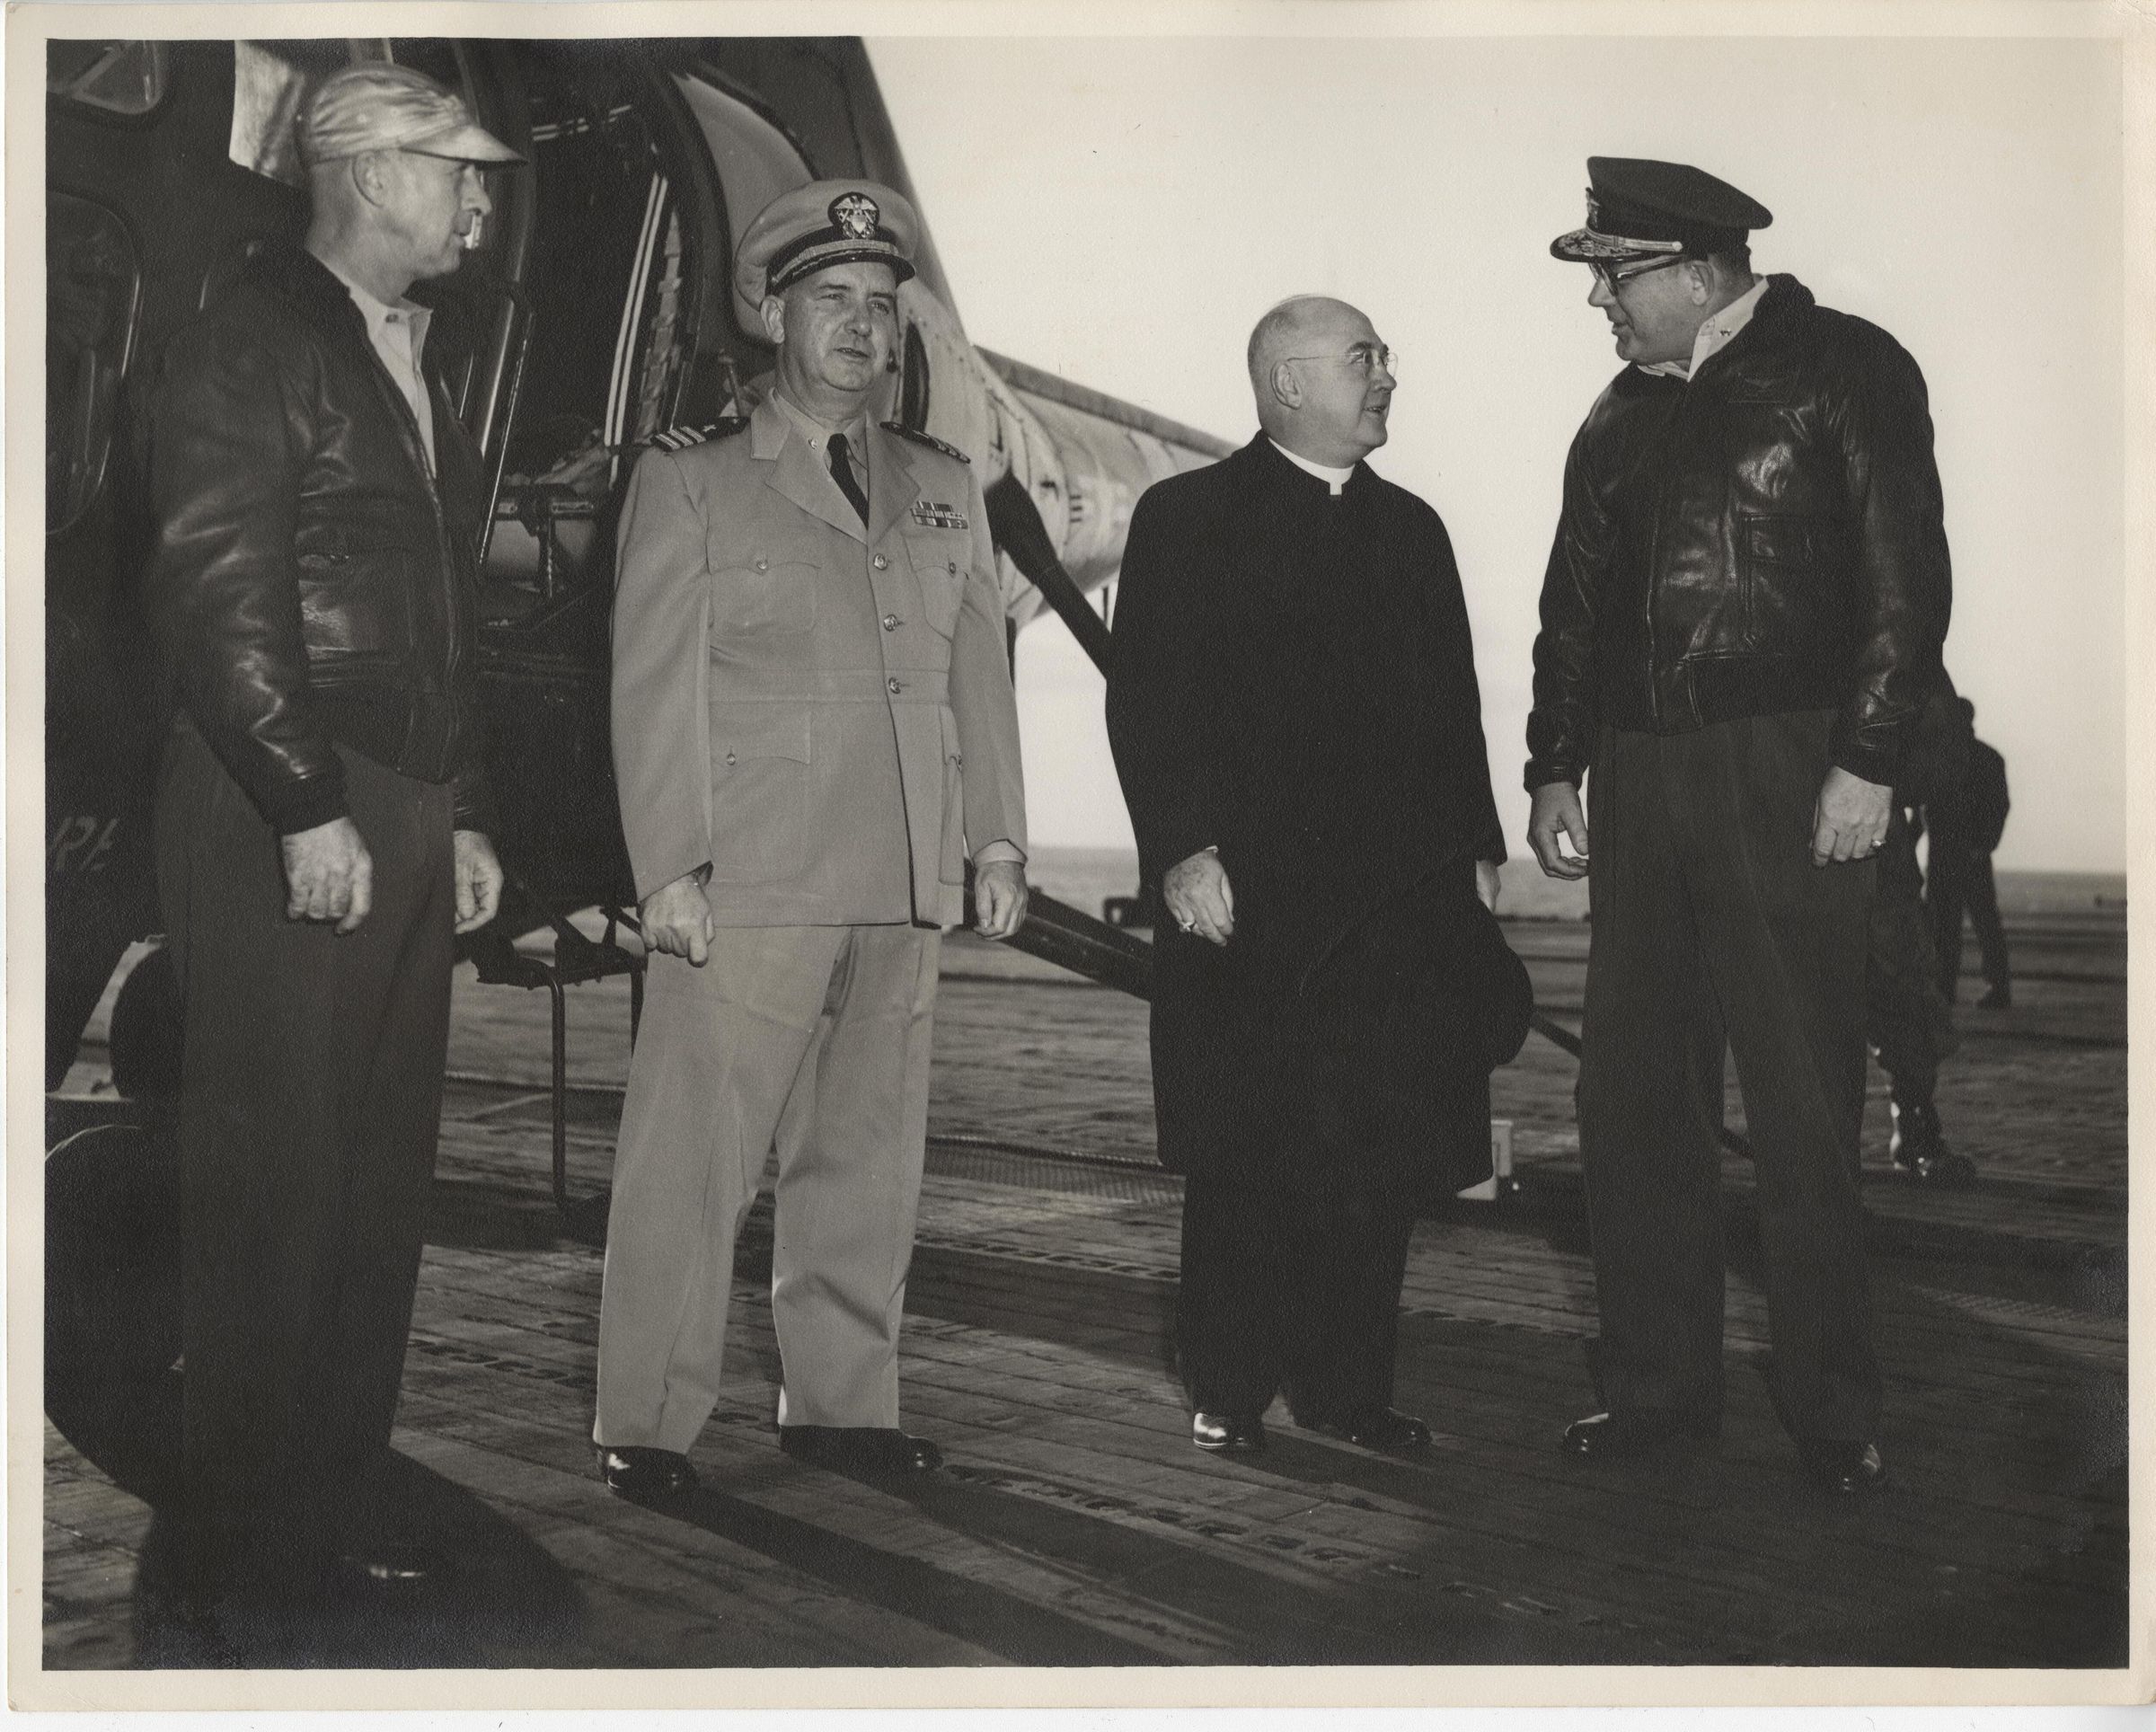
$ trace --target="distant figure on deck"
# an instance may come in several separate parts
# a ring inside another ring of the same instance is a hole
[[[1875,1056],[1890,1080],[1890,1156],[1898,1171],[1922,1184],[1940,1188],[1966,1187],[1976,1177],[1973,1162],[1948,1145],[1935,1095],[1940,1067],[1958,1047],[1950,995],[1942,994],[1917,852],[1921,817],[1944,792],[1957,788],[1966,774],[1969,730],[1953,685],[1943,671],[1913,732],[1895,783],[1894,810],[1878,858],[1877,888],[1869,920],[1866,990],[1867,1030]]]
[[[1378,1450],[1426,1449],[1429,1427],[1392,1407],[1398,1304],[1415,1206],[1434,1186],[1454,1189],[1489,1173],[1489,1069],[1518,1049],[1528,1009],[1525,977],[1488,912],[1505,852],[1489,779],[1468,618],[1449,539],[1436,512],[1362,462],[1385,440],[1397,363],[1365,314],[1339,301],[1304,296],[1268,312],[1248,345],[1260,434],[1224,462],[1157,483],[1138,502],[1124,557],[1107,686],[1107,726],[1149,886],[1166,910],[1156,929],[1151,1041],[1161,1159],[1185,1177],[1178,1348],[1199,1448],[1238,1453],[1264,1446],[1264,1412],[1284,1386],[1294,1419]]]
[[[1524,782],[1533,798],[1529,840],[1546,873],[1573,879],[1589,873],[1583,782],[1593,815],[1592,923],[1577,1105],[1601,1326],[1593,1370],[1604,1409],[1567,1428],[1568,1451],[1604,1458],[1635,1454],[1719,1430],[1723,1392],[1724,1260],[1719,1148],[1726,1054],[1734,1052],[1753,1145],[1772,1344],[1772,1390],[1808,1474],[1831,1491],[1858,1493],[1881,1484],[1880,1377],[1871,1329],[1857,1164],[1866,1081],[1863,995],[1875,853],[1887,832],[1904,746],[1938,672],[1950,604],[1949,564],[1924,380],[1913,358],[1878,326],[1821,306],[1794,277],[1754,274],[1746,236],[1772,216],[1739,189],[1687,164],[1593,157],[1586,225],[1551,243],[1555,257],[1584,263],[1625,367],[1601,393],[1572,443],[1542,594]]]
[[[735,1242],[776,1147],[772,1310],[782,1367],[778,1440],[789,1456],[845,1472],[906,1475],[939,1465],[937,1445],[900,1429],[897,1348],[923,1162],[929,1063],[941,929],[959,919],[968,854],[976,870],[976,930],[994,940],[1015,932],[1026,913],[1025,829],[1017,723],[996,568],[978,481],[959,452],[870,413],[897,341],[897,286],[908,276],[918,225],[906,200],[875,182],[819,181],[775,199],[742,235],[735,290],[777,349],[773,388],[749,417],[707,437],[667,436],[635,467],[622,519],[613,652],[613,740],[623,821],[649,952],[649,1003],[632,1064],[614,1171],[599,1329],[596,1443],[608,1488],[635,1500],[679,1496],[697,1480],[687,1456],[720,1394]]]
[[[1940,990],[1950,1004],[1957,996],[1962,952],[1964,908],[1978,936],[1986,989],[1977,1002],[1979,1010],[2001,1010],[2011,1005],[2010,965],[1999,909],[1991,856],[2001,842],[2010,807],[2004,756],[1982,738],[1972,738],[1963,775],[1958,783],[1925,806],[1925,825],[1931,840],[1925,898],[1931,921]],[[1959,700],[1966,725],[1973,729],[1975,706],[1966,698]]]

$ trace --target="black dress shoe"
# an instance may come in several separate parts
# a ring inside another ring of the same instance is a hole
[[[1386,1407],[1356,1409],[1344,1415],[1295,1411],[1296,1425],[1341,1436],[1359,1447],[1398,1454],[1418,1454],[1427,1452],[1432,1442],[1431,1429],[1425,1421]]]
[[[390,1595],[415,1591],[443,1574],[446,1564],[440,1553],[422,1546],[401,1543],[351,1546],[330,1560],[324,1577],[331,1591],[342,1594]]]
[[[1889,1152],[1896,1170],[1916,1182],[1935,1189],[1966,1189],[1975,1184],[1977,1171],[1972,1160],[1948,1148],[1935,1106],[1928,1104],[1904,1105],[1898,1101],[1890,1103],[1892,1120]]]
[[[943,1463],[941,1450],[932,1440],[910,1436],[897,1427],[837,1427],[789,1425],[779,1427],[782,1452],[814,1465],[845,1474],[886,1475],[932,1471]]]
[[[1719,1424],[1710,1419],[1664,1409],[1631,1409],[1596,1413],[1571,1423],[1564,1432],[1563,1445],[1567,1454],[1603,1460],[1626,1459],[1650,1453],[1687,1438],[1710,1437],[1719,1432]]]
[[[1840,1496],[1859,1496],[1879,1489],[1886,1483],[1886,1474],[1878,1445],[1865,1441],[1811,1437],[1798,1439],[1798,1452],[1807,1475],[1823,1489]]]
[[[1200,1410],[1193,1415],[1192,1441],[1197,1447],[1215,1453],[1230,1454],[1250,1454],[1261,1451],[1266,1447],[1266,1436],[1261,1417],[1216,1414]]]
[[[698,1476],[685,1454],[649,1446],[602,1446],[598,1452],[601,1476],[609,1490],[632,1502],[659,1503],[684,1495],[698,1484]]]

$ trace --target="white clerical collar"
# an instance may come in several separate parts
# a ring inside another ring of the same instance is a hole
[[[1268,435],[1268,442],[1286,459],[1302,470],[1328,482],[1332,494],[1339,495],[1354,472],[1354,464],[1342,468],[1321,464],[1310,460],[1289,449]]]
[[[1706,359],[1724,347],[1750,322],[1769,284],[1763,274],[1750,290],[1707,319],[1700,327],[1690,362],[1671,362],[1645,367],[1641,370],[1653,375],[1687,379],[1695,375]]]

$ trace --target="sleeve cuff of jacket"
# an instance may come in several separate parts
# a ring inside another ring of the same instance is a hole
[[[326,773],[282,784],[267,791],[261,801],[262,815],[279,836],[296,835],[347,816],[349,811],[343,775],[340,767]]]
[[[472,831],[491,836],[496,827],[497,817],[490,793],[485,783],[459,782],[454,789],[454,827],[458,830]]]
[[[1544,786],[1561,782],[1569,783],[1577,789],[1584,778],[1584,769],[1568,767],[1543,761],[1533,761],[1526,765],[1523,779],[1524,790],[1531,794]]]
[[[1831,742],[1828,757],[1833,764],[1869,782],[1892,787],[1902,771],[1902,752],[1895,748],[1867,747],[1853,741],[1842,739]]]
[[[1026,852],[1007,839],[998,839],[985,844],[974,853],[972,860],[976,869],[993,864],[1008,862],[1024,865],[1029,858]]]

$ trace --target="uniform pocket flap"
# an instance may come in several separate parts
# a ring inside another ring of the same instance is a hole
[[[808,707],[793,703],[714,700],[711,705],[711,740],[714,757],[728,764],[742,758],[783,758],[807,764],[811,761],[812,717]]]

